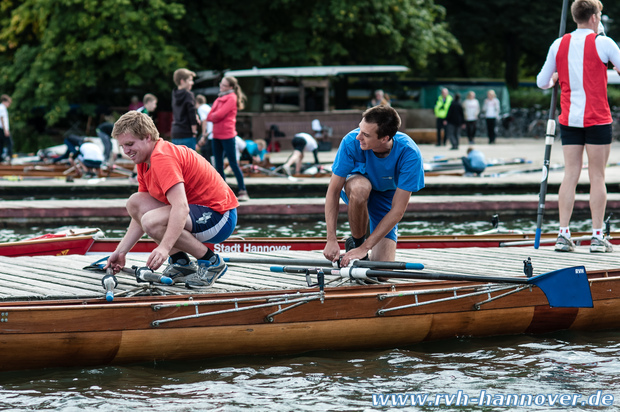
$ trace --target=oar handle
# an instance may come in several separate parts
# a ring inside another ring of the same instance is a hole
[[[111,268],[107,268],[106,275],[102,279],[102,285],[106,292],[106,300],[111,303],[114,299],[114,288],[119,284]]]
[[[146,267],[135,268],[135,275],[138,282],[148,282],[161,283],[169,285],[173,284],[172,278],[153,272],[150,268]]]

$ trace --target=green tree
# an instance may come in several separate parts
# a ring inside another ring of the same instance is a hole
[[[430,66],[428,73],[443,77],[483,77],[504,78],[509,87],[517,87],[521,79],[533,79],[543,65],[550,45],[558,37],[563,0],[544,1],[532,0],[522,0],[517,2],[510,0],[497,0],[490,2],[483,2],[476,0],[436,0],[446,8],[450,30],[463,46],[463,53],[458,55],[453,53],[445,56],[438,56]],[[620,13],[620,3],[606,2],[603,12],[613,18]],[[566,25],[566,32],[573,31],[576,27],[568,10]],[[613,38],[617,30],[618,23],[613,23],[607,33]]]
[[[169,91],[171,87],[171,74],[177,67],[187,67],[196,71],[202,69],[238,69],[271,66],[373,64],[403,64],[415,69],[427,66],[430,55],[452,51],[460,52],[460,44],[449,32],[445,21],[445,9],[430,0],[322,0],[311,2],[292,0],[238,0],[231,2],[191,0],[3,0],[0,5],[0,91],[12,95],[14,103],[11,109],[13,132],[25,127],[36,108],[42,112],[47,125],[53,125],[65,118],[73,103],[92,111],[96,103],[119,104],[114,99],[128,90]],[[15,140],[24,148],[25,136]],[[36,148],[36,142],[31,141],[25,147]]]
[[[184,17],[184,9],[181,4],[162,0],[144,1],[118,0],[25,0],[21,1],[3,0],[0,12],[0,89],[12,95],[14,103],[12,111],[16,129],[26,124],[34,108],[42,108],[47,125],[53,125],[66,116],[71,104],[82,104],[92,108],[100,97],[95,91],[123,90],[135,86],[160,88],[170,83],[170,72],[186,63],[181,52],[167,42],[171,29],[170,22]],[[18,138],[16,144],[24,141]]]
[[[194,40],[189,47],[202,67],[221,69],[240,69],[270,66],[371,64],[404,64],[413,68],[424,67],[430,54],[461,50],[458,42],[448,31],[444,21],[445,11],[443,7],[435,5],[433,0],[328,0],[309,2],[294,0],[240,0],[233,2],[206,2],[186,0],[187,18],[176,23],[177,31],[185,34],[180,38],[190,38]]]

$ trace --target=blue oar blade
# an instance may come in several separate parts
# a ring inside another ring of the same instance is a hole
[[[577,266],[558,270],[539,275],[528,280],[528,283],[534,284],[540,288],[546,296],[549,303],[550,307],[593,307],[593,301],[586,271],[584,266]]]

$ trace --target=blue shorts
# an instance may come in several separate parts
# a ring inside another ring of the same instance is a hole
[[[585,127],[583,128],[560,125],[561,137],[562,145],[579,145],[584,146],[585,144],[598,145],[604,145],[611,144],[612,140],[612,124],[600,125]]]
[[[237,220],[237,212],[236,208],[225,212],[223,215],[217,212],[208,207],[204,206],[191,204],[189,205],[190,211],[189,215],[192,221],[192,234],[201,242],[206,242],[214,244],[220,243],[227,239],[233,232],[236,226]]]
[[[391,209],[393,197],[395,193],[395,190],[386,191],[382,192],[382,191],[371,190],[367,205],[369,216],[371,234],[379,223]],[[388,238],[396,242],[397,238],[398,225],[396,225],[386,234],[385,238]],[[343,188],[340,195],[341,199],[348,205],[348,198]]]

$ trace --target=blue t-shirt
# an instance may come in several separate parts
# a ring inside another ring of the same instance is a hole
[[[471,167],[481,169],[485,169],[487,165],[486,161],[484,157],[483,153],[477,150],[473,150],[467,155],[470,160]]]
[[[377,157],[372,150],[362,150],[359,143],[356,139],[360,129],[358,128],[346,134],[341,143],[332,166],[332,171],[336,176],[345,177],[353,173],[359,173],[366,177],[371,183],[374,190],[383,192],[398,189],[415,193],[424,187],[424,175],[422,158],[419,149],[413,140],[406,134],[399,132],[395,135],[392,149],[387,157],[383,158]]]
[[[246,148],[251,157],[258,156],[262,160],[264,160],[264,157],[266,153],[266,150],[264,149],[261,151],[259,151],[258,146],[253,140],[245,140],[246,144]]]

